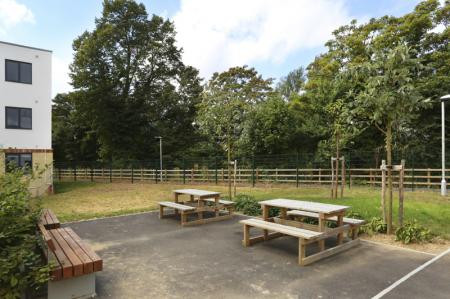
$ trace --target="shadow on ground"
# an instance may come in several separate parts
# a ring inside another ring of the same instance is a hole
[[[172,218],[159,220],[156,213],[141,214],[95,220],[68,224],[81,236],[88,241],[104,260],[104,270],[97,274],[97,293],[100,298],[272,298],[370,298],[413,269],[430,259],[429,255],[388,247],[375,245],[363,242],[358,246],[347,251],[305,267],[298,266],[297,261],[298,255],[297,240],[286,237],[255,245],[249,248],[241,247],[242,227],[238,222],[242,217],[238,216],[230,220],[193,227],[180,227],[179,222]],[[313,245],[307,250],[315,250]]]

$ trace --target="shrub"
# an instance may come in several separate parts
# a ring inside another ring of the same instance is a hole
[[[260,215],[262,211],[260,206],[257,200],[253,197],[249,195],[245,194],[238,194],[234,199],[235,203],[236,201],[235,207],[237,211],[241,211],[243,213],[247,215],[253,216]]]
[[[395,235],[396,233],[396,240],[401,242],[405,244],[414,243],[429,242],[432,238],[431,231],[417,224],[415,220],[414,221],[404,224],[404,226],[397,229]]]
[[[49,280],[49,268],[41,258],[39,245],[40,239],[36,232],[36,226],[40,210],[34,206],[28,191],[29,178],[23,176],[23,171],[16,169],[0,177],[0,249],[0,298],[18,298],[26,291],[32,289],[38,289]]]
[[[377,233],[386,233],[387,229],[387,225],[381,217],[373,217],[369,222],[361,227],[361,230],[366,233],[372,234]]]

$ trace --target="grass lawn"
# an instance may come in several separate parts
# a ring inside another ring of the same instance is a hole
[[[43,197],[43,206],[52,209],[63,222],[125,214],[137,212],[153,210],[157,208],[157,202],[164,200],[173,200],[172,189],[191,188],[220,191],[225,195],[227,191],[226,186],[202,185],[193,185],[122,183],[61,182],[55,184],[55,195]],[[354,187],[350,190],[346,188],[343,199],[331,200],[329,187],[296,187],[278,185],[270,187],[238,187],[238,193],[244,193],[252,195],[259,200],[281,198],[297,199],[347,205],[352,207],[352,211],[356,212],[366,219],[381,215],[380,210],[380,190],[366,187]],[[405,221],[415,219],[434,233],[439,235],[450,240],[450,198],[442,198],[438,192],[424,191],[405,192]],[[397,208],[398,202],[395,197],[394,206],[394,221],[397,220]]]

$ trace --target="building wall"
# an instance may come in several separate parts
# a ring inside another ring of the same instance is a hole
[[[0,176],[5,173],[5,153],[32,153],[33,172],[35,177],[30,184],[30,191],[34,197],[52,191],[52,169],[53,157],[51,135],[51,83],[52,55],[51,51],[11,44],[0,41]],[[16,129],[6,129],[5,118],[5,106],[27,108],[32,108],[32,130]],[[9,82],[5,80],[5,61],[6,59],[30,63],[32,64],[32,84]]]
[[[51,149],[51,68],[52,64],[51,59],[51,52],[47,51],[12,45],[0,42],[0,148]],[[5,129],[5,106],[28,108],[32,108],[32,130],[10,129]],[[5,59],[15,60],[25,62],[32,63],[32,84],[28,84],[5,81]]]

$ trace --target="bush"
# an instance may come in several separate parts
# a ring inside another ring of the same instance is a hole
[[[19,170],[13,170],[0,177],[0,290],[0,298],[19,298],[22,294],[28,290],[33,289],[37,290],[49,280],[49,268],[41,258],[40,249],[40,239],[36,232],[36,226],[40,210],[34,206],[28,191],[29,178],[23,176],[23,171]]]
[[[247,215],[253,216],[260,215],[262,212],[261,208],[257,200],[253,197],[249,195],[243,194],[238,194],[234,199],[235,203],[236,201],[235,207],[237,211],[241,211],[243,213]]]
[[[429,242],[432,238],[431,231],[417,224],[415,220],[414,221],[404,224],[404,226],[397,229],[395,235],[396,233],[396,240],[401,242],[405,244],[414,243]]]
[[[387,231],[387,225],[381,217],[373,217],[369,222],[361,227],[361,230],[366,233],[370,234],[379,233],[386,233]]]

